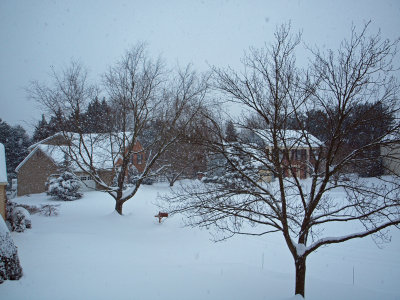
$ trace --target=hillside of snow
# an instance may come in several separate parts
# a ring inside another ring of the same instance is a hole
[[[113,212],[114,200],[103,192],[87,192],[82,199],[70,202],[51,201],[44,193],[13,199],[19,203],[39,204],[48,203],[60,204],[58,216],[48,217],[40,215],[32,215],[32,229],[19,233],[13,232],[12,236],[17,247],[24,275],[19,281],[7,281],[0,285],[0,299],[153,299],[173,300],[180,299],[200,300],[209,299],[253,299],[294,299],[294,265],[291,256],[279,234],[260,237],[237,236],[223,242],[213,243],[209,231],[184,227],[180,216],[164,219],[160,225],[154,215],[159,212],[155,202],[158,193],[169,192],[168,184],[159,184],[151,186],[143,186],[135,197],[125,204],[123,218]],[[370,238],[360,239],[324,248],[309,256],[306,279],[306,299],[400,299],[400,232],[392,229],[392,242],[379,249]]]

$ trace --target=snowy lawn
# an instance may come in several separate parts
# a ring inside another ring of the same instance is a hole
[[[50,203],[61,203],[59,217],[32,216],[32,229],[19,233],[13,232],[12,236],[18,249],[24,275],[19,281],[7,281],[0,285],[0,299],[172,299],[253,299],[293,299],[294,285],[294,263],[279,234],[261,237],[238,236],[227,241],[218,243],[211,242],[208,231],[183,227],[179,216],[166,219],[160,225],[154,215],[159,212],[155,204],[157,193],[169,191],[167,185],[159,184],[152,186],[143,186],[135,197],[127,202],[124,207],[125,216],[121,217],[113,212],[114,200],[106,194],[99,192],[87,192],[82,199],[71,202],[56,202],[41,194],[17,198],[16,202],[33,204]],[[306,299],[400,299],[400,232],[392,229],[392,242],[379,249],[370,238],[360,239],[324,248],[308,257],[306,281]]]

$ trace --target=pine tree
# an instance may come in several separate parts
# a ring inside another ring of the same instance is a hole
[[[238,136],[234,125],[232,121],[230,120],[229,120],[226,125],[225,136],[225,140],[228,142],[234,142],[238,140]]]
[[[104,133],[112,131],[111,121],[111,109],[105,99],[100,102],[97,97],[89,103],[86,112],[81,116],[82,122],[82,128],[84,132],[89,133]]]
[[[48,183],[48,190],[47,194],[53,197],[53,198],[65,201],[71,201],[79,199],[82,197],[82,193],[79,192],[80,184],[79,180],[77,179],[75,175],[65,170],[58,178],[50,179]]]
[[[4,144],[5,146],[6,147],[8,140],[11,134],[11,127],[5,122],[0,119],[0,142]]]
[[[28,147],[30,144],[30,139],[26,133],[25,129],[18,125],[13,127],[12,127],[5,122],[0,119],[0,143],[4,143],[6,154],[6,160],[8,175],[12,178],[15,176],[14,171],[18,165],[28,154]]]
[[[38,123],[36,127],[35,125],[35,130],[33,134],[32,141],[34,143],[36,143],[50,136],[51,135],[49,125],[47,122],[44,114],[42,114],[42,118]]]

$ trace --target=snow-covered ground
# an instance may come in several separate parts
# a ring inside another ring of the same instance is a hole
[[[121,217],[113,212],[114,202],[107,194],[99,192],[87,192],[82,199],[71,202],[60,202],[60,214],[55,217],[32,215],[32,228],[22,233],[11,233],[18,248],[21,263],[24,270],[24,276],[18,281],[7,281],[0,285],[0,299],[164,299],[200,299],[293,299],[294,285],[294,263],[279,234],[261,237],[238,236],[223,242],[213,243],[207,231],[183,227],[179,216],[166,219],[160,225],[154,216],[159,211],[155,205],[157,193],[168,192],[166,183],[152,186],[143,186],[135,197],[127,202],[124,207],[125,216]],[[392,242],[379,249],[370,238],[355,240],[321,249],[308,258],[306,286],[306,299],[400,299],[400,231],[392,230]],[[53,202],[44,193],[15,199],[16,202],[36,204]]]

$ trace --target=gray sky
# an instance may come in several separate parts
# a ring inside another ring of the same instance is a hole
[[[97,81],[101,73],[130,47],[139,41],[147,42],[151,53],[155,57],[160,54],[170,65],[192,63],[196,69],[205,70],[209,64],[213,65],[238,67],[244,51],[250,46],[261,47],[265,42],[269,42],[277,25],[291,20],[293,29],[303,31],[304,42],[323,48],[336,47],[342,38],[349,36],[351,25],[361,26],[365,21],[372,20],[372,29],[381,29],[384,37],[394,39],[400,36],[400,1],[352,0],[323,0],[205,1],[151,1],[120,1],[80,0],[74,1],[40,0],[0,0],[0,118],[12,125],[20,124],[31,133],[31,128],[40,117],[41,113],[36,104],[29,101],[24,90],[32,80],[44,81],[49,79],[50,67],[53,66],[57,69],[67,66],[71,59],[78,59],[88,68],[93,81]]]

